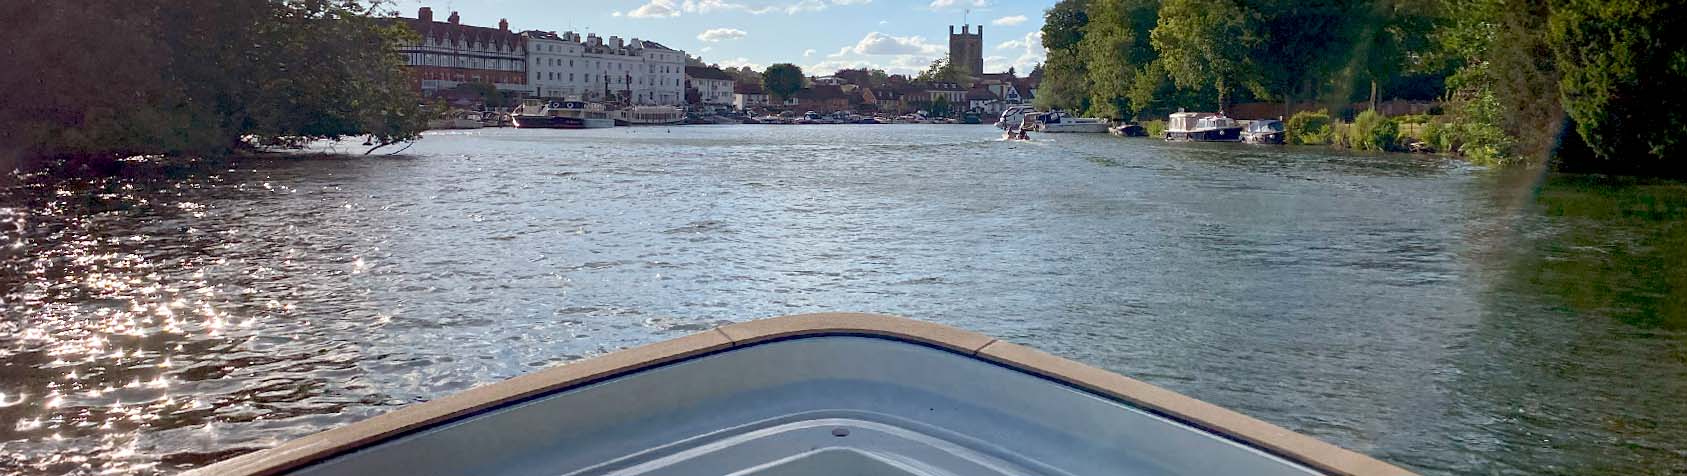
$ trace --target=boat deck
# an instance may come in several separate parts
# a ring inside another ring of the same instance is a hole
[[[1386,463],[1137,381],[1001,341],[938,325],[883,316],[821,313],[734,325],[539,372],[404,409],[205,468],[203,474],[266,474],[339,475],[362,474],[659,475],[802,475],[1237,474],[1272,475],[1337,474],[1410,474]]]

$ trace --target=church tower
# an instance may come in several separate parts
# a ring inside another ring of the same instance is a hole
[[[949,31],[949,53],[950,61],[960,66],[961,70],[966,72],[975,78],[983,76],[983,52],[982,25],[978,26],[976,33],[971,32],[970,25],[963,25],[960,34],[956,33],[954,27],[950,24]]]

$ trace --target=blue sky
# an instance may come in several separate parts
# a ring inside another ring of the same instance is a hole
[[[845,67],[877,67],[893,73],[915,73],[946,53],[948,26],[967,22],[985,27],[986,72],[998,72],[1014,65],[1022,76],[1045,57],[1038,37],[1044,11],[1054,0],[397,0],[396,7],[402,16],[414,17],[418,6],[431,6],[441,22],[453,10],[460,12],[464,24],[495,26],[500,18],[507,18],[514,30],[578,31],[657,41],[723,66],[749,65],[758,69],[773,63],[788,62],[802,66],[807,74],[824,75]]]

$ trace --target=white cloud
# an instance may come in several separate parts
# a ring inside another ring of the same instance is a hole
[[[1035,65],[1046,61],[1046,52],[1042,40],[1042,32],[1038,30],[1026,34],[1023,40],[1018,41],[1024,49],[1021,55],[1014,60],[1012,65],[1016,67],[1019,74],[1028,74]]]
[[[919,36],[899,37],[886,34],[875,31],[868,34],[851,49],[854,53],[864,55],[881,55],[942,54],[946,48],[942,46],[926,42],[924,38]]]
[[[730,28],[713,28],[705,31],[697,35],[698,39],[705,42],[717,42],[727,40],[739,39],[748,35],[746,31]]]
[[[747,66],[755,70],[763,69],[762,65],[750,62],[747,58],[740,57],[720,61],[715,64],[721,67],[739,68],[742,67]]]
[[[991,22],[993,25],[1004,26],[1015,26],[1023,23],[1027,21],[1027,17],[1023,15],[1015,15],[1013,16],[1002,17],[996,19]]]
[[[804,58],[805,57],[810,57],[814,55],[817,51],[814,49],[806,49],[803,53]]]
[[[680,11],[672,0],[650,0],[648,3],[627,13],[627,17],[640,18],[657,18],[678,16]]]
[[[612,18],[613,17],[620,17],[624,14],[623,13],[619,11],[615,11],[611,13]]]
[[[686,12],[703,14],[736,10],[758,15],[770,12],[779,9],[775,6],[754,7],[739,3],[735,3],[725,0],[684,0],[680,7]]]
[[[699,52],[708,52],[712,50],[714,48],[711,46],[707,46],[702,48],[701,49],[700,47]]]
[[[872,2],[872,0],[832,0],[832,3],[836,5],[855,5],[868,4]]]
[[[1022,48],[1026,46],[1024,42],[1020,40],[1009,40],[1003,42],[996,46],[996,49],[1017,49]]]
[[[820,0],[803,0],[785,7],[786,14],[795,14],[810,11],[818,11],[826,9],[827,5]]]
[[[976,7],[983,7],[987,6],[987,0],[933,0],[928,7],[932,10],[938,10],[951,8],[957,5]]]
[[[877,23],[880,25],[886,25],[890,22],[887,20],[881,20]]]

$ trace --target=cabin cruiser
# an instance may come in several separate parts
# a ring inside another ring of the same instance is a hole
[[[478,129],[484,127],[482,122],[480,113],[472,111],[459,111],[450,115],[450,117],[439,119],[431,119],[427,121],[427,128],[431,130],[444,129]]]
[[[1109,123],[1106,119],[1094,118],[1082,118],[1072,117],[1068,114],[1059,110],[1055,110],[1048,113],[1041,114],[1038,118],[1037,130],[1041,132],[1056,133],[1104,133],[1108,131]]]
[[[553,101],[547,102],[535,99],[527,99],[511,112],[511,122],[518,128],[548,128],[569,129],[608,128],[616,125],[600,105],[576,101]]]
[[[615,111],[611,115],[614,119],[616,125],[670,125],[682,123],[686,117],[683,109],[671,106],[640,105],[642,106],[632,106]]]
[[[1242,126],[1234,120],[1221,114],[1179,111],[1170,115],[1164,135],[1165,140],[1174,141],[1235,142],[1241,140]]]
[[[1241,133],[1242,141],[1246,143],[1261,144],[1285,144],[1285,125],[1279,120],[1250,120]]]
[[[1109,129],[1109,132],[1115,135],[1127,137],[1146,137],[1148,134],[1146,128],[1138,123],[1130,122]]]
[[[522,475],[531,474],[649,476],[700,475],[768,476],[1113,475],[1411,475],[1400,468],[1239,413],[1123,376],[990,337],[937,324],[879,315],[834,313],[802,315],[746,322],[543,370],[388,412],[373,418],[242,455],[190,472],[197,475],[242,476],[285,474],[309,476],[427,474],[456,475]]]

